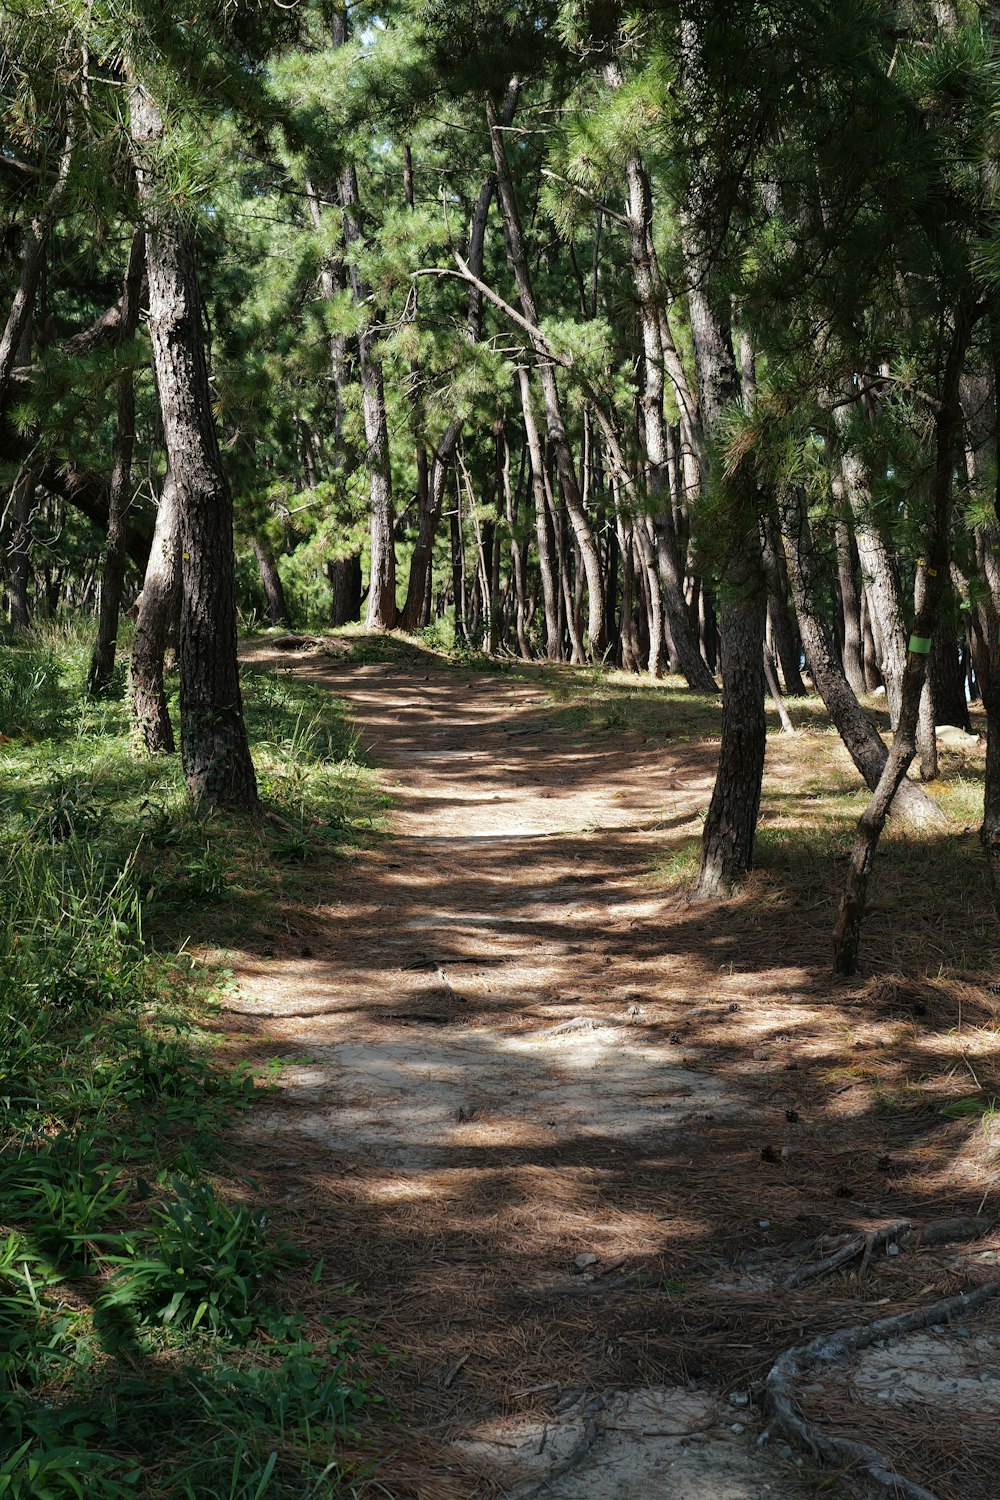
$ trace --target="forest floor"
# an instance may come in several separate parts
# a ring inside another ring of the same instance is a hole
[[[553,1500],[789,1500],[860,1492],[778,1440],[760,1445],[762,1382],[777,1355],[803,1340],[945,1297],[998,1275],[996,1148],[1000,1142],[996,933],[972,831],[982,751],[946,753],[939,793],[952,818],[946,835],[887,834],[857,982],[829,977],[830,935],[844,852],[862,800],[854,772],[814,701],[791,705],[801,733],[770,737],[758,869],[734,902],[693,905],[684,897],[717,760],[718,706],[678,688],[543,666],[490,671],[455,664],[407,642],[346,636],[291,657],[257,641],[245,653],[254,666],[292,672],[344,699],[391,802],[387,831],[313,875],[305,865],[280,903],[225,950],[238,985],[222,1015],[226,1052],[275,1070],[234,1152],[325,1270],[302,1294],[316,1315],[347,1314],[393,1358],[372,1355],[373,1376],[400,1420],[384,1482],[393,1491],[410,1453],[412,1495],[544,1495]],[[799,1390],[803,1413],[825,1430],[867,1440],[944,1500],[994,1497],[1000,1316],[991,1313],[878,1346]],[[972,1214],[988,1221],[971,1240],[958,1229],[930,1245],[911,1235],[793,1288],[782,1282],[831,1248],[821,1238]]]

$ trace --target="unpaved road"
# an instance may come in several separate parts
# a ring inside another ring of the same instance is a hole
[[[330,885],[313,889],[236,962],[241,993],[233,1009],[290,1060],[253,1120],[252,1159],[273,1194],[295,1209],[334,1278],[355,1289],[345,1304],[399,1357],[390,1393],[408,1427],[436,1446],[422,1495],[544,1495],[553,1500],[803,1500],[818,1484],[788,1450],[753,1446],[760,1426],[745,1400],[777,1351],[815,1328],[853,1322],[853,1308],[834,1295],[817,1322],[813,1295],[769,1295],[767,1282],[732,1269],[741,1255],[855,1223],[879,1222],[885,1180],[864,1165],[879,1140],[861,1141],[842,1090],[810,1119],[809,1067],[829,1064],[830,993],[784,931],[765,973],[739,960],[761,916],[684,908],[649,879],[654,855],[672,840],[697,832],[711,791],[715,746],[644,739],[615,729],[578,734],[553,720],[541,686],[432,666],[351,662],[315,653],[294,668],[345,698],[392,800],[390,835],[348,862]]]

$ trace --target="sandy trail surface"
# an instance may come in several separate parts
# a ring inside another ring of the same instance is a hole
[[[669,841],[697,834],[711,792],[716,746],[607,728],[579,730],[553,711],[543,685],[423,663],[366,663],[315,652],[293,669],[345,699],[392,802],[388,832],[305,895],[238,957],[234,1018],[287,1059],[246,1140],[269,1192],[295,1210],[333,1275],[353,1288],[349,1307],[397,1356],[390,1396],[409,1428],[435,1445],[425,1494],[546,1496],[553,1500],[797,1500],[820,1492],[809,1465],[778,1443],[757,1446],[756,1392],[775,1352],[816,1330],[815,1297],[774,1293],[775,1275],[747,1269],[782,1243],[808,1244],[809,1236],[883,1219],[877,1140],[859,1140],[846,1093],[825,1100],[822,1123],[809,1107],[811,1070],[830,1062],[828,991],[785,923],[766,971],[741,960],[769,913],[684,907],[649,875],[655,856]],[[849,1324],[857,1310],[832,1295],[818,1326]],[[258,650],[255,662],[288,670],[288,660]]]

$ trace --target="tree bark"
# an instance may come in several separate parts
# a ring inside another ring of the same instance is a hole
[[[837,516],[835,523],[838,575],[843,621],[843,642],[842,657],[844,674],[853,692],[858,694],[866,692],[864,668],[861,614],[855,559],[856,552],[849,524],[845,517]],[[834,490],[835,502],[837,499],[837,488],[843,489],[838,480]]]
[[[823,620],[819,603],[819,574],[804,495],[788,489],[780,499],[781,526],[789,560],[790,581],[810,672],[814,683],[854,763],[871,791],[877,786],[888,758],[888,749],[866,715],[839,664],[832,635]],[[945,823],[944,815],[928,795],[907,780],[898,788],[891,810],[918,828]]]
[[[61,199],[67,186],[74,149],[74,137],[72,129],[67,136],[54,183],[43,206],[30,220],[25,230],[22,266],[17,289],[3,330],[0,334],[0,411],[6,404],[12,375],[25,330],[30,323],[43,267],[48,236]]]
[[[255,536],[251,541],[264,593],[271,625],[283,625],[291,629],[291,619],[281,578],[273,552],[269,544]]]
[[[257,788],[243,716],[237,657],[232,497],[221,461],[212,408],[192,236],[164,204],[156,174],[157,149],[165,133],[158,105],[139,83],[130,89],[131,130],[140,201],[146,222],[146,256],[149,291],[149,325],[168,462],[179,498],[182,563],[182,594],[179,638],[182,767],[193,799],[246,812],[258,809]]]
[[[528,448],[534,509],[545,622],[545,653],[548,660],[557,661],[561,659],[561,644],[558,597],[551,539],[547,515],[544,466],[540,439],[531,398],[530,376],[527,368],[521,365],[517,371],[526,443]]]
[[[972,311],[964,300],[958,304],[941,381],[941,387],[935,419],[934,471],[931,482],[932,522],[925,550],[926,562],[918,565],[915,587],[915,617],[903,677],[898,724],[883,772],[859,824],[834,932],[834,972],[850,976],[857,971],[862,927],[876,852],[889,809],[916,752],[916,731],[930,645],[949,573],[953,479],[961,431],[960,376],[972,331]]]
[[[631,152],[626,162],[627,210],[633,284],[639,307],[643,340],[643,366],[642,413],[647,464],[650,511],[654,519],[658,581],[673,647],[682,673],[692,690],[714,694],[719,690],[701,655],[696,635],[687,612],[683,589],[683,568],[674,524],[664,414],[664,352],[659,311],[663,290],[657,283],[652,248],[653,205],[649,180],[638,152]],[[613,87],[619,87],[622,80],[617,64],[610,64],[604,73]],[[650,655],[650,672],[660,675],[660,649]],[[643,537],[639,538],[644,564],[647,560]]]
[[[121,603],[127,559],[127,514],[131,500],[131,473],[136,421],[135,385],[132,369],[119,374],[116,384],[117,413],[108,501],[108,529],[100,596],[98,630],[90,665],[88,685],[90,694],[98,696],[108,691],[113,677]],[[124,280],[123,311],[119,326],[118,347],[122,349],[133,337],[138,327],[140,294],[145,246],[142,231],[137,231],[133,238]]]
[[[149,754],[174,753],[175,743],[164,686],[164,659],[168,638],[175,627],[181,591],[179,503],[177,489],[168,470],[160,498],[139,605],[130,663],[130,695],[134,733],[142,746]]]
[[[560,488],[565,501],[586,574],[588,597],[588,646],[591,659],[601,660],[605,647],[604,595],[599,556],[589,519],[584,507],[553,365],[546,350],[540,347],[537,338],[531,338],[548,421],[548,437],[555,455]],[[517,284],[522,311],[529,324],[538,328],[538,313],[524,243],[523,231],[501,125],[492,101],[487,100],[487,113],[509,261]]]

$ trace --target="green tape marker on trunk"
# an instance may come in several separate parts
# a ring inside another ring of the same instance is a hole
[[[927,638],[911,635],[908,648],[911,653],[920,654],[928,654],[931,649],[931,638]]]

